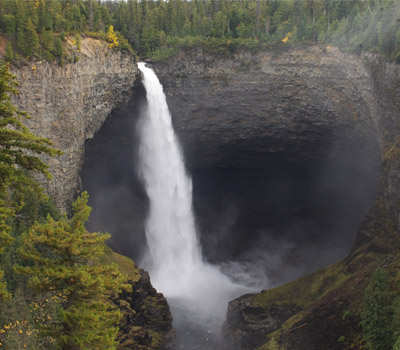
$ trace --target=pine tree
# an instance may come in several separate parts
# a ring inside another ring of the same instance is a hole
[[[389,287],[389,277],[386,270],[382,268],[377,268],[370,281],[366,289],[364,297],[361,315],[364,338],[369,348],[375,350],[389,350],[392,348],[393,340],[393,333],[391,328],[393,315],[393,295]]]
[[[4,64],[0,66],[0,254],[2,254],[4,249],[13,239],[10,235],[11,227],[7,224],[7,220],[14,214],[15,210],[21,207],[21,199],[25,193],[32,191],[40,195],[42,192],[40,187],[36,181],[29,175],[28,171],[44,174],[45,176],[50,177],[47,166],[37,155],[44,153],[53,156],[61,152],[50,148],[50,140],[35,136],[22,122],[22,118],[28,118],[29,116],[12,105],[10,95],[18,94],[17,83],[14,76],[10,73],[8,64]],[[4,282],[0,282],[0,298],[8,296]],[[0,281],[2,280],[3,273],[0,269]]]
[[[56,340],[59,347],[64,350],[92,350],[101,349],[108,350],[115,349],[116,345],[115,339],[121,314],[112,307],[109,297],[123,289],[128,289],[125,276],[120,273],[116,265],[112,264],[108,265],[97,264],[96,260],[103,252],[105,240],[109,238],[108,234],[94,233],[89,233],[85,228],[84,224],[90,213],[91,208],[87,206],[88,195],[85,191],[75,202],[72,207],[74,214],[69,220],[66,216],[56,222],[49,216],[44,224],[35,224],[23,237],[23,246],[19,251],[20,255],[31,265],[27,266],[19,266],[16,270],[29,276],[29,286],[33,289],[43,293],[50,293],[56,296],[61,294],[64,298],[58,314],[58,319],[42,325],[41,331],[43,336],[50,336]]]
[[[399,336],[396,341],[394,345],[393,346],[393,350],[400,350],[400,336]]]
[[[8,62],[12,63],[14,59],[14,54],[13,50],[12,45],[9,41],[6,46],[5,60]]]
[[[13,214],[13,210],[10,209],[4,206],[4,201],[0,198],[0,254],[2,254],[6,246],[11,243],[13,239],[10,234],[11,228],[7,223],[7,219]],[[11,296],[8,292],[6,282],[3,280],[4,274],[3,270],[0,269],[0,300],[8,299]]]
[[[64,55],[64,49],[61,38],[59,37],[58,36],[55,40],[55,54],[60,60]]]
[[[25,172],[30,171],[42,174],[49,178],[52,177],[48,171],[48,167],[37,155],[44,154],[53,156],[62,153],[50,147],[51,143],[48,139],[34,135],[23,123],[23,118],[30,118],[26,113],[19,110],[11,103],[11,95],[15,95],[19,93],[16,87],[18,84],[15,79],[15,76],[10,73],[8,64],[0,65],[0,199],[6,200],[10,189],[19,192],[31,191],[41,192],[40,185]]]
[[[34,26],[30,18],[30,16],[27,21],[25,32],[26,37],[25,38],[25,43],[23,51],[25,55],[29,57],[37,54],[39,47],[39,39]]]

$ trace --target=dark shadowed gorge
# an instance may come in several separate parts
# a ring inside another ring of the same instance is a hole
[[[270,53],[215,62],[208,58],[183,57],[175,62],[155,66],[166,92],[175,128],[181,140],[189,172],[193,177],[194,207],[205,259],[229,269],[238,267],[230,262],[242,261],[244,272],[256,275],[262,286],[269,287],[288,281],[343,258],[351,249],[359,226],[367,210],[376,197],[380,167],[380,151],[375,123],[376,109],[366,72],[357,61],[349,67],[350,58],[335,52],[325,54],[313,49],[304,52],[294,50],[278,56]],[[145,245],[144,224],[147,208],[147,200],[137,176],[135,158],[137,147],[135,125],[145,95],[139,82],[128,110],[111,115],[95,138],[88,144],[82,173],[83,187],[89,191],[94,209],[90,228],[112,232],[110,245],[118,251],[139,261]]]

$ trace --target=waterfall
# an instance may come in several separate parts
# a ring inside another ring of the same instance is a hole
[[[141,117],[138,129],[140,138],[139,155],[139,174],[144,184],[149,200],[149,211],[145,228],[149,250],[143,266],[149,270],[152,282],[156,289],[164,294],[170,302],[175,301],[179,303],[179,308],[192,312],[196,318],[209,325],[210,321],[220,325],[224,319],[228,301],[250,290],[233,282],[216,267],[203,261],[195,226],[195,222],[192,207],[192,182],[185,168],[183,154],[173,128],[170,114],[163,89],[155,73],[143,63],[139,63],[147,96],[147,106]]]

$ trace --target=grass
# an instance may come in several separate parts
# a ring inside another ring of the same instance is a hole
[[[131,259],[122,255],[118,254],[114,252],[107,246],[105,246],[103,255],[98,259],[98,262],[103,265],[114,263],[118,266],[121,272],[127,275],[129,279],[134,283],[138,282],[141,278],[140,274],[139,269]]]
[[[279,306],[286,305],[294,305],[303,308],[312,302],[323,297],[330,291],[338,287],[351,276],[345,272],[345,267],[340,263],[331,265],[316,272],[284,285],[268,290],[263,291],[252,298],[252,303],[256,306],[266,308],[275,305]]]

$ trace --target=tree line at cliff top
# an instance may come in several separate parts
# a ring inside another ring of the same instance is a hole
[[[360,52],[364,50],[377,52],[389,59],[400,62],[400,2],[396,0],[244,0],[240,1],[224,0],[195,0],[191,1],[177,0],[164,1],[134,0],[116,1],[82,0],[3,0],[0,3],[0,30],[7,42],[6,51],[6,58],[11,61],[33,56],[63,62],[67,57],[63,43],[70,34],[77,43],[82,35],[107,39],[106,34],[111,25],[117,32],[119,44],[114,47],[124,50],[134,50],[141,56],[162,60],[174,55],[177,49],[188,49],[199,48],[218,55],[228,55],[240,49],[255,51],[273,45],[289,45],[293,43],[317,43],[321,45],[336,45],[352,52]]]

